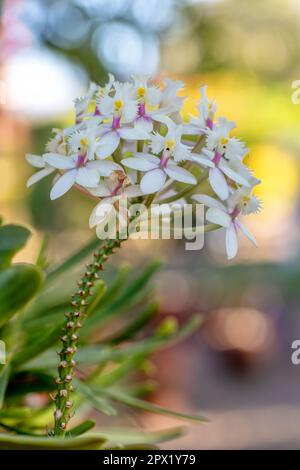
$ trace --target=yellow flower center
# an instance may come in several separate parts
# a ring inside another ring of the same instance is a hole
[[[223,146],[227,144],[229,140],[228,138],[222,137],[220,141],[221,145],[223,145]]]
[[[146,93],[146,91],[144,87],[139,87],[137,90],[137,94],[138,98],[144,98]]]
[[[88,139],[86,138],[81,138],[80,141],[80,146],[83,147],[88,147],[89,143]]]
[[[166,139],[165,148],[167,151],[170,150],[174,149],[175,143],[176,142],[172,139],[168,139],[167,141]]]
[[[242,205],[245,206],[247,205],[251,198],[252,197],[248,195],[246,196],[247,195],[243,196],[242,201]]]
[[[115,109],[116,111],[120,111],[122,108],[124,104],[122,100],[116,100],[114,104]]]

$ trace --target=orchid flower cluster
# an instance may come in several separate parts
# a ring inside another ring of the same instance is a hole
[[[175,201],[185,203],[190,200],[207,206],[206,221],[226,230],[226,251],[229,259],[235,257],[238,249],[237,234],[239,230],[255,245],[255,239],[241,221],[240,216],[257,212],[260,208],[260,202],[252,193],[254,187],[260,182],[244,162],[248,150],[243,142],[231,135],[235,124],[222,117],[216,119],[217,107],[215,101],[207,98],[205,85],[200,88],[201,97],[197,117],[191,117],[188,123],[182,119],[181,112],[184,100],[182,96],[183,82],[167,79],[159,86],[147,76],[133,76],[130,82],[122,83],[109,74],[108,83],[102,87],[92,82],[86,95],[75,100],[75,124],[62,130],[54,129],[54,137],[46,144],[46,152],[41,156],[26,154],[27,161],[39,170],[28,179],[27,186],[31,185],[49,174],[56,173],[50,196],[53,200],[65,195],[73,186],[98,201],[90,217],[90,226],[102,227],[106,220],[102,209],[104,204],[113,206],[121,198],[127,197],[129,201],[141,201],[170,204]]]

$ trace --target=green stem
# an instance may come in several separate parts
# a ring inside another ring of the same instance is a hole
[[[71,396],[73,390],[72,381],[75,371],[76,362],[74,359],[77,349],[78,333],[86,316],[88,302],[92,295],[92,290],[95,280],[99,278],[99,273],[103,268],[103,264],[108,258],[120,245],[120,240],[117,238],[113,240],[108,240],[106,244],[98,249],[94,254],[94,261],[88,265],[85,272],[78,283],[79,287],[72,297],[71,306],[71,311],[65,315],[66,319],[61,338],[62,347],[59,353],[60,359],[58,366],[58,377],[56,378],[57,392],[55,397],[54,428],[54,436],[64,436],[68,423],[71,418],[70,411],[72,407]]]

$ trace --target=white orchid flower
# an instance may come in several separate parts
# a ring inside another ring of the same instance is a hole
[[[172,157],[176,162],[180,162],[189,159],[191,151],[189,147],[181,142],[182,135],[183,129],[181,125],[176,125],[170,118],[166,116],[159,117],[159,121],[167,126],[167,134],[163,136],[157,132],[153,133],[151,137],[150,146],[153,153],[156,154],[163,152],[164,158],[168,158]]]
[[[247,178],[247,173],[241,161],[245,153],[245,146],[236,139],[230,138],[229,133],[235,124],[223,119],[215,126],[213,130],[207,130],[207,147],[203,149],[200,155],[191,154],[191,160],[201,165],[209,166],[209,181],[212,188],[221,200],[227,200],[231,192],[230,185],[230,181],[249,188],[251,185]],[[239,162],[239,164],[234,167],[233,162]],[[234,150],[241,153],[233,153]],[[230,158],[226,157],[230,154]]]
[[[76,131],[70,134],[68,141],[69,148],[71,153],[80,153],[85,156],[86,160],[94,160],[97,147],[98,143],[96,133],[96,127],[92,126],[85,129]]]
[[[53,200],[60,197],[70,190],[73,185],[77,184],[85,188],[96,188],[99,182],[100,176],[109,176],[111,172],[119,168],[117,164],[111,161],[88,161],[86,153],[73,154],[69,156],[65,156],[53,153],[46,153],[43,157],[46,163],[57,169],[62,171],[63,173],[55,183],[51,190],[50,197]]]
[[[91,81],[88,91],[85,96],[80,97],[74,100],[76,119],[76,124],[80,123],[84,117],[84,116],[87,111],[91,101],[97,89],[97,87],[96,83],[92,82]]]
[[[213,130],[214,126],[214,117],[217,110],[217,106],[215,100],[209,100],[206,93],[207,85],[203,85],[205,86],[200,87],[201,101],[197,108],[199,112],[199,117],[191,117],[189,124],[184,126],[184,132],[187,134],[194,134],[198,135],[201,134],[205,134],[207,130]]]
[[[137,114],[137,108],[138,104],[137,100],[132,98],[133,89],[131,84],[127,83],[123,83],[115,82],[114,85],[115,92],[112,97],[110,94],[106,94],[97,101],[98,106],[101,114],[107,118],[110,117],[119,118],[124,123],[132,122]]]
[[[167,177],[171,178],[173,180],[189,184],[196,184],[197,181],[193,174],[183,168],[178,166],[170,157],[164,155],[160,158],[150,154],[138,152],[134,157],[130,157],[122,160],[121,163],[128,168],[140,171],[145,173],[141,180],[141,189],[144,194],[148,194],[160,191],[160,190],[165,184]]]
[[[95,105],[94,116],[101,116],[100,105],[100,100],[107,96],[111,93],[114,88],[115,80],[115,78],[113,74],[110,73],[108,74],[109,78],[108,82],[103,86],[98,86],[95,93],[96,101]]]
[[[184,88],[184,83],[181,81],[174,81],[168,78],[163,81],[164,87],[162,91],[162,95],[160,107],[160,112],[163,114],[167,114],[178,113],[182,106],[185,99],[184,97],[179,97],[177,93]]]
[[[97,145],[96,154],[98,158],[102,159],[113,154],[118,147],[121,139],[132,140],[146,140],[149,136],[148,130],[136,127],[136,128],[125,126],[122,124],[131,121],[133,122],[137,114],[138,104],[137,100],[132,99],[132,84],[121,84],[116,82],[114,86],[116,91],[113,97],[108,95],[99,100],[99,106],[101,113],[111,121],[111,122],[100,125],[97,131],[97,135],[101,137],[101,138]]]
[[[241,214],[249,215],[248,214],[257,212],[260,208],[260,204],[256,197],[251,195],[251,190],[239,189],[231,198],[228,202],[227,206],[213,198],[207,195],[202,194],[191,196],[195,201],[208,207],[206,214],[206,220],[214,224],[216,224],[226,229],[225,241],[226,243],[226,251],[228,259],[233,259],[236,255],[238,251],[238,232],[239,230],[257,247],[257,242],[251,233],[239,219],[238,216]]]
[[[26,154],[25,158],[26,158],[27,162],[36,168],[40,170],[33,174],[27,181],[26,186],[30,187],[34,184],[55,171],[55,168],[47,163],[42,156],[37,155],[33,154]]]
[[[90,190],[91,194],[97,197],[101,198],[101,200],[95,207],[90,215],[89,224],[90,228],[97,226],[96,233],[100,233],[112,217],[116,214],[119,219],[125,219],[127,211],[124,214],[119,206],[116,212],[115,210],[115,206],[121,198],[127,198],[129,199],[135,197],[142,196],[143,194],[139,185],[132,184],[132,182],[123,171],[122,167],[120,165],[118,169],[111,173],[110,178],[100,182],[96,188]]]
[[[45,147],[47,152],[51,152],[63,154],[66,154],[67,146],[66,137],[67,135],[64,130],[56,128],[53,128],[52,131],[54,135],[47,143]]]
[[[159,105],[162,97],[162,92],[159,86],[155,85],[150,82],[151,77],[148,75],[132,75],[133,83],[133,97],[137,100],[139,104],[143,103],[149,106],[154,107]]]

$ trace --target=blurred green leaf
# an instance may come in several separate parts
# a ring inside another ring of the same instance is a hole
[[[1,366],[0,367],[0,409],[2,408],[6,391],[10,374],[10,364],[6,364]]]
[[[0,434],[0,450],[62,450],[66,449],[67,450],[71,449],[76,450],[91,450],[100,449],[106,441],[105,437],[98,435],[88,435],[75,438],[67,438],[63,439],[50,437],[41,437],[19,436],[4,434]]]
[[[97,307],[101,301],[104,295],[106,290],[106,286],[103,280],[99,280],[97,284],[94,289],[94,295],[92,300],[90,304],[87,309],[87,315],[91,314]]]
[[[183,435],[184,431],[182,427],[177,427],[151,432],[146,432],[141,429],[136,430],[134,429],[123,428],[103,430],[97,430],[97,436],[98,434],[107,440],[107,442],[103,448],[110,449],[112,445],[117,445],[122,446],[130,445],[130,446],[135,444],[139,445],[156,444],[177,438]]]
[[[165,408],[140,399],[129,395],[117,389],[104,388],[96,387],[92,387],[95,393],[108,397],[116,401],[124,404],[128,406],[144,410],[145,411],[172,417],[180,419],[188,420],[199,423],[204,423],[209,421],[205,417],[199,416],[177,412]]]
[[[13,374],[11,376],[8,388],[8,394],[10,398],[15,397],[23,396],[29,393],[40,392],[50,392],[54,390],[55,386],[53,376],[43,370],[39,371],[30,372],[26,371]]]
[[[21,226],[9,224],[9,225],[0,226],[0,269],[8,267],[13,257],[18,251],[24,247],[31,233],[27,228]]]
[[[130,283],[126,285],[123,292],[115,299],[111,299],[110,303],[105,307],[100,303],[98,307],[91,316],[87,320],[85,328],[85,335],[92,330],[96,325],[110,317],[119,313],[123,313],[125,309],[137,303],[146,296],[147,292],[150,292],[149,288],[144,289],[151,278],[161,265],[161,261],[155,261],[148,266],[145,270]]]
[[[133,321],[126,326],[119,332],[114,335],[110,338],[105,340],[112,344],[116,344],[127,340],[132,338],[157,314],[159,306],[157,302],[154,302],[149,305],[141,312],[137,316]]]
[[[121,290],[123,290],[126,283],[127,282],[130,271],[130,267],[127,265],[123,265],[117,272],[111,281],[110,284],[107,289],[98,306],[102,308],[103,308],[108,305],[111,301],[117,297]]]
[[[85,433],[94,427],[96,423],[96,421],[92,420],[87,420],[77,425],[79,426],[74,427],[71,429],[66,433],[66,437],[73,437],[73,438],[81,435]]]
[[[0,419],[14,419],[21,420],[29,417],[31,413],[31,409],[27,407],[23,406],[25,407],[11,407],[4,409],[0,410]]]
[[[49,263],[47,259],[46,250],[47,252],[48,242],[48,237],[45,236],[42,241],[39,252],[37,258],[35,265],[42,269],[46,269]]]
[[[106,399],[97,396],[89,386],[81,381],[74,379],[74,383],[75,383],[78,391],[93,407],[104,414],[108,416],[115,416],[117,413],[115,409],[115,408],[108,403]]]
[[[41,287],[43,280],[42,272],[35,266],[27,264],[16,264],[0,272],[0,326],[6,323],[16,312],[22,308],[31,300]]]

